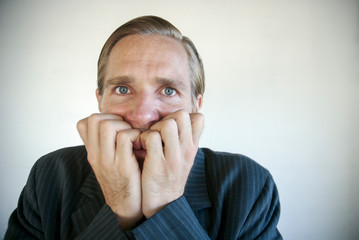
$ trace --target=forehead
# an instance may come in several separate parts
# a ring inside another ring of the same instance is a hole
[[[106,79],[116,77],[120,74],[124,75],[133,74],[145,74],[149,77],[171,78],[175,78],[179,80],[189,80],[189,72],[188,55],[182,43],[178,40],[169,37],[158,35],[150,35],[146,36],[136,35],[131,35],[122,39],[116,43],[110,54],[109,60],[106,73]]]

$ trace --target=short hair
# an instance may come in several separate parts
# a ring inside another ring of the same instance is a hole
[[[151,35],[160,35],[170,37],[179,40],[182,44],[186,51],[188,56],[189,68],[190,73],[192,101],[194,102],[199,94],[203,95],[205,88],[205,78],[203,64],[199,54],[192,41],[187,37],[182,35],[178,29],[166,20],[156,16],[142,16],[129,21],[118,28],[113,32],[104,45],[100,54],[98,62],[98,85],[99,95],[103,94],[105,72],[109,57],[112,49],[118,41],[127,36],[137,34],[144,36]]]

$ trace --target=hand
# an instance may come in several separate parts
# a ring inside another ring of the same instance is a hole
[[[143,216],[141,209],[141,172],[137,161],[133,153],[133,144],[139,144],[140,131],[132,128],[130,124],[124,121],[122,117],[111,114],[94,114],[78,122],[77,127],[88,153],[88,160],[94,172],[103,192],[106,202],[116,215],[121,227],[125,230],[133,227]]]
[[[204,122],[204,118],[202,114],[196,113],[189,114],[183,110],[181,110],[167,116],[163,119],[155,124],[147,131],[141,134],[141,142],[142,146],[147,152],[142,171],[142,211],[147,219],[163,208],[168,204],[183,195],[186,182],[190,171],[193,165],[198,148],[199,139],[203,129]]]

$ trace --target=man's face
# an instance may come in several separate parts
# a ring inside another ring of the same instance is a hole
[[[97,94],[100,112],[116,114],[122,117],[135,128],[143,130],[149,129],[149,127],[160,120],[167,115],[181,109],[191,112],[199,109],[201,104],[202,96],[198,96],[196,103],[192,104],[191,86],[187,53],[181,43],[174,39],[168,37],[157,35],[142,36],[138,35],[130,35],[120,40],[114,47],[111,52],[107,66],[104,82],[104,90],[102,95]]]

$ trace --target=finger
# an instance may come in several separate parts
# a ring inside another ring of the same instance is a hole
[[[78,121],[77,125],[77,129],[83,142],[84,142],[85,146],[87,145],[87,138],[88,118],[85,118],[83,119],[79,121]]]
[[[102,121],[107,120],[118,120],[120,121],[124,119],[120,116],[112,114],[100,114],[96,113],[98,114],[93,114],[87,118],[87,142],[89,142],[89,148],[91,149],[95,149],[99,148],[100,129],[100,125]]]
[[[91,152],[99,152],[99,125],[101,121],[101,120],[105,117],[100,114],[92,114],[92,115],[88,117],[87,124],[87,137],[88,141],[87,142],[87,148],[91,150],[93,151]]]
[[[173,155],[179,152],[180,144],[178,133],[178,129],[176,121],[173,119],[163,119],[155,124],[149,129],[160,133],[160,136],[164,145],[163,148],[163,152],[166,159],[172,159],[167,157],[171,157],[171,153]]]
[[[131,125],[128,123],[124,121],[116,119],[105,119],[100,122],[100,144],[102,164],[112,164],[115,160],[115,154],[117,141],[116,140],[117,136],[119,132],[124,130],[131,129]]]
[[[194,145],[197,146],[199,145],[199,140],[203,130],[204,126],[204,118],[203,114],[199,113],[192,113],[191,112],[190,117],[192,128],[192,136]]]
[[[116,155],[117,155],[116,159],[120,160],[124,159],[133,158],[134,156],[133,150],[133,146],[135,142],[139,141],[140,135],[141,134],[140,130],[136,129],[127,129],[118,132],[116,138]]]
[[[133,146],[135,142],[139,141],[141,131],[137,129],[126,129],[118,132],[116,139],[117,143],[116,148],[116,158],[115,156],[116,161],[114,166],[118,169],[121,174],[130,180],[131,184],[133,184],[137,185],[137,190],[139,195],[141,193],[140,182],[141,182],[140,178],[140,174],[141,174],[138,162],[133,151]]]
[[[176,121],[178,132],[179,142],[180,140],[181,145],[186,145],[192,142],[192,128],[189,113],[183,110],[180,110],[166,116],[163,120],[172,119]]]
[[[146,161],[149,160],[157,160],[164,159],[164,156],[162,142],[161,134],[157,131],[153,130],[147,130],[140,135],[141,144],[146,151]]]
[[[111,114],[93,114],[87,118],[87,134],[86,147],[88,154],[88,159],[92,165],[93,163],[94,165],[95,161],[100,161],[100,126],[101,122],[107,119],[116,119],[120,122],[123,118],[117,115]]]

